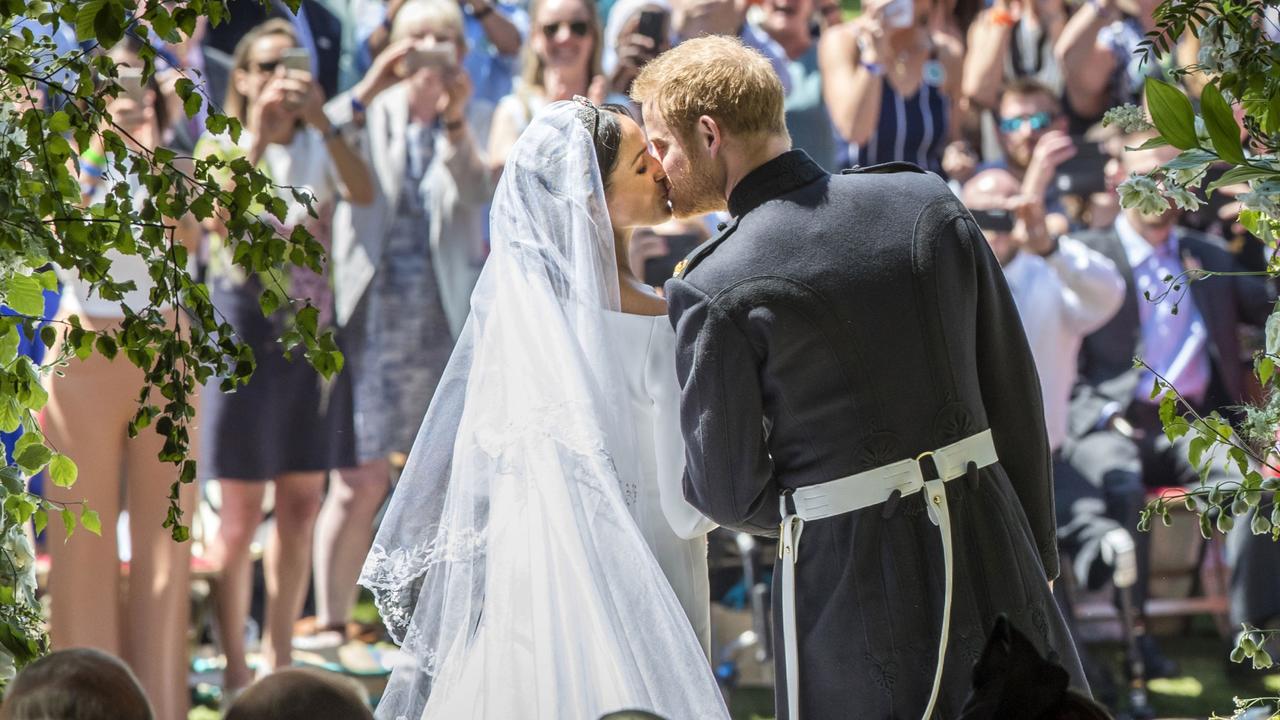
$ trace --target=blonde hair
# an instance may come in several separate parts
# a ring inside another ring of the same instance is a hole
[[[671,130],[686,140],[692,137],[699,118],[704,115],[714,118],[723,129],[735,135],[787,135],[784,111],[784,93],[781,82],[768,59],[758,52],[745,46],[739,39],[726,36],[707,36],[686,41],[645,65],[632,85],[631,96],[638,103],[654,106]]]
[[[252,47],[257,41],[265,37],[280,35],[289,38],[295,48],[301,45],[296,31],[290,22],[281,18],[272,18],[253,28],[243,36],[236,46],[233,54],[231,75],[223,110],[227,116],[234,117],[242,122],[247,120],[246,98],[236,89],[235,71],[248,71],[249,54]]]
[[[448,29],[456,35],[458,47],[465,50],[466,40],[463,15],[456,0],[409,0],[401,6],[394,19],[389,36],[389,43],[394,43],[408,36],[410,24],[416,21],[426,21],[430,26]]]
[[[592,49],[589,59],[587,78],[588,83],[603,72],[601,59],[603,41],[598,9],[596,0],[577,0],[587,11],[588,34],[592,42]],[[543,78],[545,63],[534,49],[534,43],[532,37],[525,44],[522,61],[522,91],[536,90],[541,91],[545,89]],[[538,18],[542,8],[548,0],[532,0],[529,7],[529,17],[531,21],[530,33],[542,33],[542,28]]]

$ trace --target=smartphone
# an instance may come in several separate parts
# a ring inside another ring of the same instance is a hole
[[[662,47],[662,37],[666,18],[664,12],[653,10],[643,10],[640,14],[636,33],[648,37],[653,40],[655,49]]]
[[[421,69],[430,67],[441,68],[450,68],[456,64],[457,54],[456,46],[452,43],[441,43],[428,48],[417,46],[412,47],[404,56],[404,66],[405,74],[411,74]]]
[[[914,0],[889,0],[883,11],[886,25],[890,28],[900,29],[910,27],[914,21]]]
[[[293,71],[304,72],[310,74],[312,70],[310,54],[305,48],[290,48],[284,52],[281,58],[281,63],[287,71]]]
[[[647,259],[644,264],[643,279],[646,284],[655,287],[659,287],[673,277],[675,266],[704,241],[705,237],[695,233],[683,233],[664,236],[668,247],[668,252],[666,256]]]
[[[1107,191],[1105,172],[1107,164],[1111,158],[1101,144],[1088,141],[1078,137],[1072,137],[1077,149],[1075,155],[1058,166],[1054,180],[1055,188],[1062,194],[1084,196]]]
[[[1015,218],[1009,210],[998,209],[970,210],[971,214],[979,228],[986,232],[1003,233],[1011,232],[1015,224]]]
[[[146,87],[143,80],[143,69],[134,67],[122,66],[118,68],[118,82],[124,92],[124,95],[139,104],[144,104],[146,97]]]

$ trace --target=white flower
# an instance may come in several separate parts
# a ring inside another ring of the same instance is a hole
[[[1118,186],[1120,205],[1125,208],[1137,208],[1142,214],[1158,215],[1168,210],[1168,202],[1162,194],[1155,180],[1147,176],[1135,174]]]
[[[24,527],[15,524],[5,533],[0,551],[8,555],[15,573],[13,580],[15,584],[15,595],[19,602],[34,605],[36,601],[37,584],[35,554],[29,537]]]
[[[1185,187],[1174,184],[1166,180],[1164,194],[1179,208],[1189,212],[1193,212],[1199,208],[1202,204],[1201,200],[1192,192]]]
[[[1139,132],[1153,127],[1140,107],[1127,103],[1111,109],[1105,113],[1102,121],[1104,126],[1116,125],[1125,133]]]
[[[1254,181],[1251,185],[1251,191],[1237,196],[1237,200],[1241,203],[1243,209],[1256,211],[1263,215],[1273,219],[1280,219],[1280,181],[1274,180],[1267,180],[1262,182]]]
[[[1166,184],[1171,182],[1180,187],[1187,188],[1197,188],[1203,182],[1209,163],[1204,164],[1193,168],[1183,168],[1172,171],[1172,176],[1166,179]]]

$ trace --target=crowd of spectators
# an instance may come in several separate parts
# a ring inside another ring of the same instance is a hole
[[[331,383],[280,353],[281,321],[258,310],[264,279],[237,271],[221,224],[173,217],[220,311],[255,352],[259,368],[248,386],[224,395],[215,381],[200,395],[198,458],[205,483],[217,482],[218,522],[204,540],[217,573],[217,641],[226,658],[224,696],[232,699],[259,677],[292,665],[295,645],[312,649],[350,636],[357,576],[397,466],[404,462],[468,310],[468,297],[486,255],[488,205],[511,145],[541,106],[576,96],[627,105],[630,84],[644,63],[686,39],[712,33],[736,36],[771,60],[786,88],[786,121],[794,144],[832,172],[851,166],[906,161],[943,176],[972,210],[1009,282],[1030,342],[1040,370],[1056,477],[1062,544],[1079,585],[1098,588],[1115,579],[1118,557],[1132,552],[1141,573],[1133,591],[1141,627],[1149,558],[1137,514],[1154,488],[1198,483],[1181,441],[1168,442],[1149,396],[1154,371],[1173,381],[1198,410],[1226,412],[1251,396],[1249,342],[1270,311],[1275,292],[1259,278],[1237,277],[1196,284],[1174,302],[1150,303],[1170,274],[1259,268],[1260,244],[1231,220],[1230,188],[1198,214],[1121,210],[1117,184],[1170,158],[1169,149],[1123,152],[1145,140],[1099,125],[1104,111],[1122,102],[1141,102],[1143,80],[1155,76],[1199,86],[1133,54],[1153,22],[1154,0],[868,0],[860,6],[818,0],[303,0],[296,14],[280,1],[229,0],[229,21],[211,27],[204,17],[184,44],[136,36],[109,51],[118,64],[141,65],[140,43],[159,47],[158,73],[141,98],[120,96],[109,113],[142,147],[173,147],[196,156],[245,157],[271,177],[288,208],[280,233],[302,224],[329,249],[327,273],[291,272],[286,290],[319,306],[323,325],[336,328],[347,366]],[[102,514],[102,537],[49,535],[54,646],[91,646],[125,659],[160,718],[185,716],[190,546],[172,544],[160,527],[175,469],[156,461],[157,439],[126,440],[141,373],[125,362],[95,357],[49,379],[48,436],[84,469],[74,492]],[[1250,536],[1244,519],[1232,540],[1232,620],[1260,625],[1280,613],[1276,545]],[[723,217],[670,222],[636,234],[629,258],[637,275],[656,285]],[[59,315],[77,313],[88,328],[109,328],[124,316],[71,272],[63,272]],[[268,507],[273,521],[265,537],[261,663],[251,668],[244,630],[255,593],[252,556]],[[80,148],[84,202],[91,203],[120,179],[145,192],[137,178],[114,178],[102,147]],[[111,256],[111,275],[138,282],[126,303],[145,304],[149,281],[139,259]],[[1139,646],[1149,676],[1175,674],[1178,666],[1146,635]],[[189,119],[173,87],[183,75],[196,81],[210,103]],[[203,130],[208,108],[220,108],[244,124],[239,141]],[[104,571],[116,579],[123,545],[131,552],[127,594],[100,591]],[[269,689],[250,691],[228,717],[264,717]],[[190,509],[207,493],[192,486],[180,501]],[[309,676],[280,674],[281,683],[311,683]],[[320,217],[311,217],[295,190],[312,200]],[[63,662],[105,664],[87,653]],[[294,632],[306,605],[315,618]],[[1145,357],[1152,370],[1133,368],[1134,355]]]

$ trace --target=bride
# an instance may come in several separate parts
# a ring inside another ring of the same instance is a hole
[[[371,589],[393,638],[402,645],[405,664],[394,669],[376,715],[389,719],[595,720],[608,712],[637,708],[674,720],[728,717],[708,663],[709,605],[705,534],[713,525],[684,502],[674,340],[662,300],[636,279],[627,266],[626,246],[632,227],[660,224],[669,217],[665,180],[640,128],[622,108],[577,101],[556,103],[541,111],[514,146],[494,198],[491,220],[492,253],[472,297],[472,313],[436,394],[363,570],[360,583]]]

